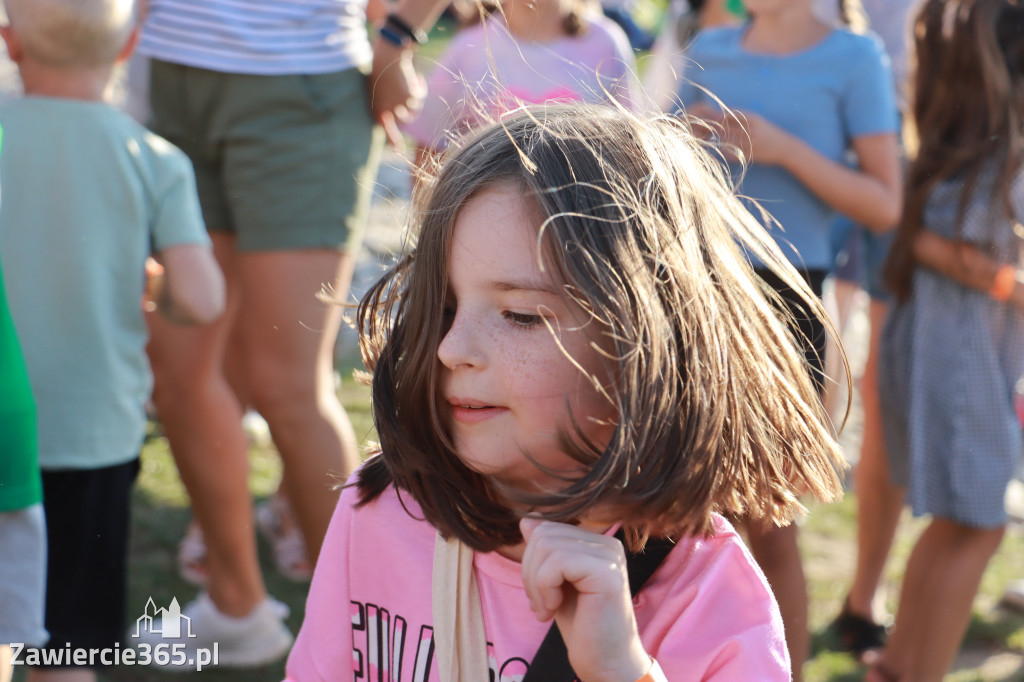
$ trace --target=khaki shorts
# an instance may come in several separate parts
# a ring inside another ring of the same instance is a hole
[[[153,60],[151,64],[150,104],[152,108],[151,129],[182,149],[193,161],[203,214],[208,230],[235,233],[239,251],[273,251],[328,248],[353,253],[360,245],[383,139],[380,129],[374,126],[367,99],[365,74],[358,69],[314,75],[260,76],[229,74]]]

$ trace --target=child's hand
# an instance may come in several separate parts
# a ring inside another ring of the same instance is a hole
[[[164,291],[165,277],[164,267],[152,257],[147,257],[145,264],[145,272],[146,284],[143,299],[143,310],[147,312],[153,312],[157,310],[159,301]]]
[[[527,544],[522,563],[522,578],[532,609],[539,621],[555,619],[566,644],[571,664],[578,677],[589,682],[631,682],[643,676],[650,668],[651,660],[639,639],[629,588],[624,549],[617,539],[583,530],[570,525],[525,518],[519,524]]]
[[[747,161],[767,165],[778,165],[784,160],[790,136],[783,130],[760,115],[749,112],[737,111],[731,115],[723,117],[720,122],[723,126],[722,140],[727,144],[736,146],[742,151]]]
[[[716,135],[723,146],[722,151],[732,158],[737,159],[736,149],[741,153],[744,161],[768,165],[777,165],[783,162],[790,140],[788,133],[758,114],[739,110],[726,113],[702,103],[691,108],[690,114],[709,123],[708,135]]]

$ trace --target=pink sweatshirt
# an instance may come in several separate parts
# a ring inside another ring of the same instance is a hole
[[[358,492],[353,486],[343,492],[322,549],[308,597],[304,622],[286,666],[288,682],[339,682],[351,680],[386,680],[390,682],[442,682],[433,657],[431,582],[435,529],[422,519],[418,505],[405,493],[406,512],[393,487],[366,507],[355,509]],[[716,534],[710,539],[683,537],[634,600],[634,609],[642,643],[672,682],[705,680],[770,682],[790,680],[790,668],[779,610],[764,578],[731,525],[716,516]],[[485,623],[492,681],[519,682],[551,624],[538,622],[530,610],[521,581],[519,564],[495,553],[477,554],[474,561]]]

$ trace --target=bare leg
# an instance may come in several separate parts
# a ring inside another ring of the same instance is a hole
[[[243,412],[251,406],[249,383],[246,371],[245,339],[242,327],[238,322],[237,317],[232,323],[225,350],[223,371],[225,379],[231,388]]]
[[[241,409],[224,375],[223,366],[228,336],[239,307],[239,288],[234,267],[234,238],[223,233],[212,233],[214,250],[228,282],[228,308],[223,317],[212,325],[197,327],[176,326],[154,314],[150,316],[152,338],[149,350],[158,385],[154,397],[182,479],[191,497],[194,515],[203,530],[207,549],[206,567],[208,574],[207,590],[216,607],[227,615],[241,617],[251,612],[266,596],[258,563],[252,519],[252,503],[248,485],[247,445],[241,427]]]
[[[802,667],[808,656],[810,645],[808,630],[808,600],[806,584],[798,544],[798,530],[795,523],[781,528],[763,521],[751,521],[746,524],[751,552],[765,575],[776,597],[785,627],[787,645],[790,655],[794,682],[802,681]]]
[[[859,462],[854,472],[854,483],[857,496],[857,564],[847,603],[849,611],[860,617],[877,622],[882,620],[875,610],[875,598],[901,513],[904,491],[891,483],[883,433],[878,395],[877,363],[881,328],[889,306],[873,299],[870,305],[870,335],[868,355],[860,384],[860,392],[863,411],[863,437]]]
[[[972,604],[985,569],[1002,540],[1004,527],[980,529],[964,526],[945,519],[936,518],[921,535],[912,553],[906,570],[894,632],[881,656],[881,660],[889,670],[899,673],[900,678],[920,682],[940,682],[952,664],[969,622]]]
[[[13,674],[13,668],[11,661],[13,654],[12,648],[8,645],[4,644],[0,644],[0,682],[10,682]]]
[[[247,370],[254,405],[266,420],[287,472],[283,482],[304,536],[310,558],[316,558],[338,499],[334,484],[345,479],[358,464],[358,447],[353,428],[335,393],[333,350],[343,311],[338,306],[317,300],[316,295],[324,284],[333,284],[336,297],[346,296],[352,275],[353,258],[346,254],[324,250],[307,251],[242,253],[239,262],[243,294],[241,322],[244,326],[248,355]]]
[[[826,381],[822,400],[827,412],[837,425],[841,422],[847,402],[847,386],[845,370],[840,359],[839,350],[836,340],[829,335],[826,339],[825,366],[826,376],[832,381]],[[844,333],[849,319],[858,297],[859,289],[857,285],[847,280],[833,278],[833,295],[828,303],[830,314],[834,312],[834,322],[841,338]]]

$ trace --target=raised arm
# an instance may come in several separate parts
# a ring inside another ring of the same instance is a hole
[[[399,121],[406,121],[419,108],[426,93],[423,79],[416,73],[412,58],[416,42],[401,30],[385,27],[388,36],[399,39],[399,44],[378,32],[373,41],[373,63],[370,81],[372,110],[376,119],[383,127],[391,144],[397,147],[402,145],[402,137],[397,125]],[[414,32],[425,31],[432,27],[449,0],[400,0],[391,13],[401,24]]]
[[[964,242],[946,239],[923,229],[915,238],[913,248],[915,258],[921,266],[929,268],[966,287],[990,294],[997,298],[1005,297],[1007,303],[1024,310],[1024,285],[1021,281],[1022,271],[1009,264],[1001,263],[974,246]]]

